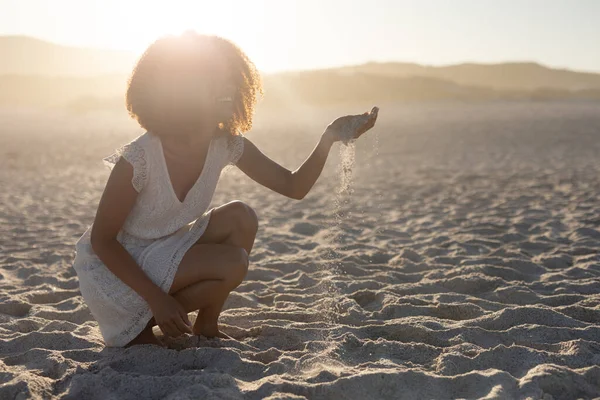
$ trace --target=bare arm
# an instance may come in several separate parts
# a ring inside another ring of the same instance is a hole
[[[329,152],[334,141],[329,135],[323,135],[318,143],[308,157],[299,168],[294,171],[289,170],[272,160],[263,153],[248,139],[244,137],[244,150],[239,160],[236,165],[248,176],[258,183],[276,192],[288,197],[296,199],[303,199],[313,186],[320,175],[327,159]]]
[[[94,251],[107,268],[149,303],[158,298],[164,293],[157,285],[153,283],[127,251],[116,238],[138,195],[131,182],[133,175],[133,167],[122,157],[115,165],[111,173],[100,201],[91,233],[91,244]]]
[[[356,139],[373,127],[377,118],[378,107],[374,107],[370,113],[365,113],[360,116],[346,116],[338,118],[330,124],[322,135],[319,141],[311,153],[298,169],[291,171],[283,167],[265,155],[250,141],[244,137],[244,150],[236,165],[249,177],[260,184],[276,192],[288,197],[296,199],[303,199],[313,186],[320,175],[327,159],[330,150],[334,142],[349,139],[346,134],[353,134],[352,138]],[[349,123],[358,122],[352,128],[348,128]]]

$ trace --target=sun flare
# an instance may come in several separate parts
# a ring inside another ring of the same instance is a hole
[[[266,50],[281,46],[285,46],[286,40],[275,35],[267,35],[264,31],[265,21],[288,13],[289,6],[283,4],[275,7],[269,6],[262,1],[248,2],[241,2],[225,1],[219,2],[175,0],[150,5],[140,0],[126,2],[116,17],[122,21],[140,19],[140,23],[125,24],[121,23],[121,27],[125,25],[119,32],[115,31],[113,40],[119,47],[141,53],[148,45],[159,37],[170,34],[179,34],[187,30],[193,30],[201,33],[218,35],[231,40],[241,47],[254,61],[261,70],[269,70],[277,68],[277,57],[282,56]]]

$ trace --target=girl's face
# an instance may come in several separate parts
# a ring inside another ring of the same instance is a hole
[[[237,88],[234,82],[232,68],[225,62],[219,62],[213,70],[206,74],[206,89],[203,93],[203,97],[200,103],[200,107],[199,114],[203,115],[205,120],[211,127],[215,127],[230,120],[233,116],[234,110],[234,102],[237,91]]]
[[[234,102],[237,91],[231,68],[225,63],[215,63],[215,66],[208,71],[195,72],[192,79],[185,78],[177,89],[177,96],[185,97],[185,101],[177,103],[184,104],[182,112],[184,126],[195,127],[192,131],[200,130],[209,134],[221,123],[225,123],[233,117],[234,109]],[[184,135],[189,133],[180,132]]]
[[[231,80],[226,81],[221,84],[217,85],[213,93],[214,107],[214,114],[219,123],[228,121],[232,118],[234,111],[234,100],[237,92],[236,87]]]

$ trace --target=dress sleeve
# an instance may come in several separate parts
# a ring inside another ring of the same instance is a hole
[[[132,185],[138,193],[143,189],[147,179],[147,165],[145,152],[142,146],[136,142],[131,142],[119,148],[112,155],[103,158],[104,165],[112,170],[117,161],[122,157],[133,166],[133,170]]]
[[[228,145],[227,143],[229,158],[229,164],[236,164],[240,158],[243,152],[244,148],[244,137],[240,132],[236,135],[230,135],[228,138]]]

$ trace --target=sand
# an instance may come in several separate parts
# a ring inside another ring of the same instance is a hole
[[[591,103],[499,103],[484,105],[381,105],[377,127],[357,141],[350,197],[339,198],[339,149],[335,148],[321,178],[304,201],[289,200],[255,184],[234,168],[225,172],[214,197],[214,205],[241,198],[258,212],[260,226],[247,279],[228,299],[221,318],[223,330],[237,340],[210,340],[194,337],[166,338],[168,349],[146,344],[125,349],[104,347],[98,327],[79,293],[77,276],[71,266],[75,242],[91,222],[108,173],[100,159],[142,131],[123,117],[105,114],[71,116],[50,110],[46,112],[3,110],[0,117],[0,399],[53,398],[78,399],[417,399],[436,398],[567,399],[600,397],[600,105]],[[294,170],[315,144],[320,130],[338,114],[361,112],[351,108],[346,110],[302,111],[280,120],[259,114],[254,131],[248,135],[268,156]]]

